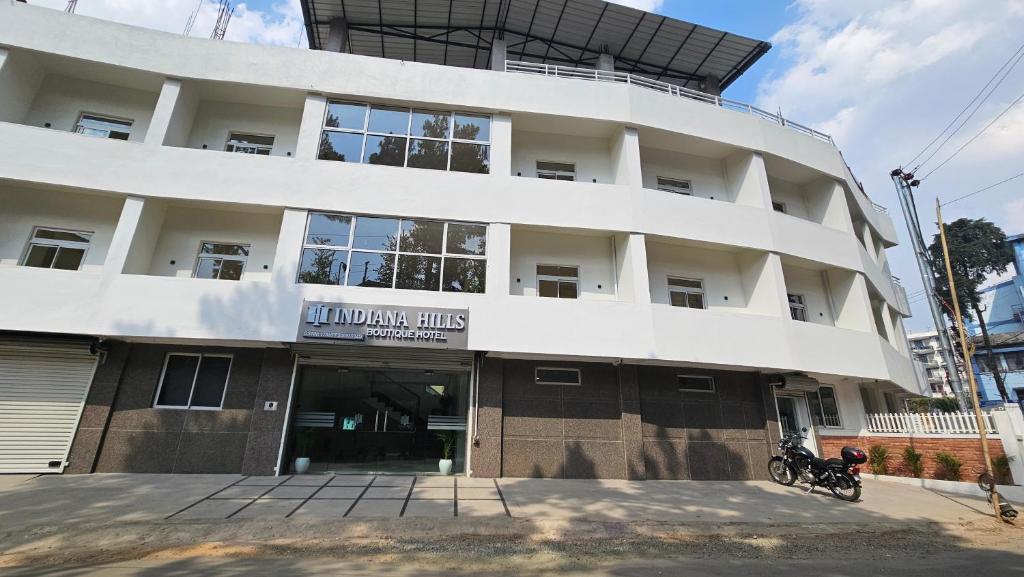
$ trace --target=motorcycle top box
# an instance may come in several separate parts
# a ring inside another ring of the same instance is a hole
[[[868,458],[864,451],[854,447],[842,447],[841,454],[843,462],[855,464],[862,464],[866,462]]]

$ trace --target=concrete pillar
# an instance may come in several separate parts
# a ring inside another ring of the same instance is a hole
[[[625,126],[616,135],[611,147],[612,175],[615,184],[624,185],[639,189],[643,187],[642,170],[638,132],[635,127]]]
[[[198,97],[192,83],[174,78],[166,78],[162,87],[144,142],[148,146],[185,146],[193,124],[198,102]]]
[[[322,94],[308,93],[305,98],[304,107],[297,140],[295,157],[301,159],[316,159],[318,155],[322,128],[326,111],[327,99]]]
[[[863,221],[859,232],[862,243],[867,253],[873,257],[871,258],[877,262],[877,255],[874,254],[874,242],[870,227],[866,221]]]
[[[327,41],[324,47],[324,51],[340,53],[342,52],[346,53],[349,51],[348,44],[348,27],[346,19],[341,17],[337,17],[332,19],[329,24],[329,32]]]
[[[787,294],[783,269],[780,256],[775,253],[760,253],[752,251],[746,251],[740,254],[739,259],[741,278],[748,309],[754,313],[785,318],[789,318]]]
[[[835,326],[842,328],[871,332],[875,330],[872,319],[871,304],[864,274],[840,269],[830,269],[826,273],[835,315]]]
[[[0,47],[0,122],[23,123],[26,119],[29,110],[44,76],[44,69],[37,63],[32,55],[24,51],[15,53],[6,48]]]
[[[646,480],[645,460],[644,455],[641,408],[637,370],[637,366],[621,364],[618,368],[618,381],[620,392],[621,420],[624,449],[626,480]]]
[[[507,223],[491,223],[488,227],[486,253],[486,283],[485,292],[491,295],[506,296],[510,294],[511,239],[511,226]]]
[[[500,477],[502,473],[503,389],[504,366],[503,359],[491,356],[485,356],[478,370],[478,387],[476,419],[476,426],[474,430],[474,438],[470,440],[472,457],[471,461],[472,469],[468,475],[472,477]]]
[[[293,286],[296,282],[305,232],[308,211],[300,209],[286,208],[283,215],[274,258],[273,269],[271,275],[272,282],[278,290]]]
[[[760,153],[746,152],[739,152],[725,159],[725,170],[726,182],[729,199],[737,204],[752,206],[772,210],[772,201],[763,157]]]
[[[991,412],[997,429],[997,436],[1001,440],[1005,454],[1009,457],[1011,473],[1016,484],[1024,484],[1024,418],[1019,404],[1011,403],[1005,405],[1005,410],[1001,411],[997,410]]]
[[[637,233],[619,233],[614,236],[615,247],[618,296],[620,301],[642,304],[651,304],[651,297],[647,255],[644,235]]]
[[[492,41],[491,50],[491,70],[498,71],[504,71],[507,58],[507,41],[502,38],[496,38]]]
[[[135,196],[128,196],[125,200],[107,252],[103,270],[105,275],[118,275],[125,271],[131,248],[141,221],[146,202],[144,198]]]
[[[596,68],[601,71],[610,72],[615,72],[614,58],[611,54],[603,52],[599,54]]]
[[[492,115],[491,127],[490,175],[500,177],[510,177],[512,173],[512,120],[508,114],[499,113]]]
[[[88,393],[86,403],[81,415],[68,458],[68,464],[64,474],[83,474],[95,472],[101,451],[105,433],[121,381],[121,377],[131,349],[131,343],[117,341],[107,341],[104,345],[107,352],[96,369]]]
[[[887,304],[884,300],[879,302],[878,309],[883,326],[879,328],[884,332],[883,337],[896,348],[895,339],[895,331],[892,325],[890,311]]]
[[[837,181],[829,179],[823,179],[806,185],[805,189],[811,219],[825,226],[845,232],[853,232],[853,226],[846,200],[845,191]]]

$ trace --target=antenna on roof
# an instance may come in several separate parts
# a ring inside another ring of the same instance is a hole
[[[77,4],[77,0],[68,0],[67,7],[66,5],[65,12],[68,13],[75,13],[76,6]]]
[[[217,20],[213,31],[211,35],[211,39],[223,40],[234,9],[227,0],[220,0]]]
[[[205,0],[199,0],[195,8],[190,15],[187,22],[183,32],[183,36],[189,36],[197,18],[199,12]]]

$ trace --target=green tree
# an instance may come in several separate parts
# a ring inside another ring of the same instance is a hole
[[[989,275],[1004,273],[1013,259],[1013,250],[1006,242],[1005,233],[996,225],[984,219],[962,218],[946,225],[946,234],[951,266],[964,321],[976,319],[981,330],[988,364],[992,369],[995,383],[1004,402],[1009,401],[1002,374],[993,357],[991,344],[980,301],[979,288]],[[944,264],[944,259],[940,237],[936,233],[929,248],[935,271],[935,284],[940,297],[951,303],[951,293]],[[951,307],[943,307],[947,315],[955,324],[956,320]],[[965,359],[965,366],[969,366],[969,361]]]

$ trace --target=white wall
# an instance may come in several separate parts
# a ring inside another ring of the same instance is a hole
[[[187,278],[192,276],[201,241],[250,244],[250,252],[243,275],[243,280],[269,280],[273,269],[273,263],[281,222],[281,214],[245,213],[194,207],[168,206],[148,271],[148,275]]]
[[[828,295],[820,271],[813,270],[791,265],[784,264],[783,269],[787,294],[803,294],[806,307],[807,322],[831,326],[835,324]]]
[[[643,169],[643,187],[650,189],[657,189],[657,176],[691,181],[693,196],[726,201],[730,200],[727,188],[722,161],[661,149],[641,147],[640,151]]]
[[[796,184],[769,176],[768,179],[773,202],[779,202],[785,204],[786,214],[807,220],[812,220],[802,188]]]
[[[20,263],[32,234],[35,226],[68,229],[93,233],[81,271],[97,271],[102,267],[124,200],[115,196],[67,193],[56,191],[18,188],[4,183],[0,189],[0,266],[14,266]]]
[[[31,54],[23,51],[8,50],[0,47],[0,121],[19,123],[23,122],[43,77],[42,70]]]
[[[747,312],[746,296],[741,277],[741,271],[737,253],[732,251],[716,250],[663,243],[648,242],[648,261],[652,303],[670,304],[670,297],[667,283],[667,276],[701,279],[704,284],[706,308]]]
[[[86,112],[133,120],[129,141],[140,142],[144,140],[158,97],[157,93],[104,84],[49,73],[42,81],[27,117],[26,124],[43,127],[48,122],[54,130],[73,131],[82,113]]]
[[[187,147],[201,149],[205,143],[209,150],[223,151],[230,132],[240,132],[264,135],[273,135],[275,139],[271,155],[280,156],[295,155],[302,110],[298,109],[204,100],[200,102],[196,112],[192,130],[187,142]]]
[[[515,130],[513,123],[512,138],[512,176],[520,173],[524,177],[536,177],[536,161],[544,161],[574,163],[576,167],[576,181],[582,183],[591,183],[594,178],[599,183],[610,184],[615,182],[611,167],[612,163],[611,144],[610,139]]]
[[[612,252],[613,240],[611,236],[598,236],[575,234],[557,234],[513,227],[511,237],[511,263],[510,294],[536,297],[537,290],[536,265],[541,264],[579,266],[579,298],[589,300],[616,300],[616,270]]]

